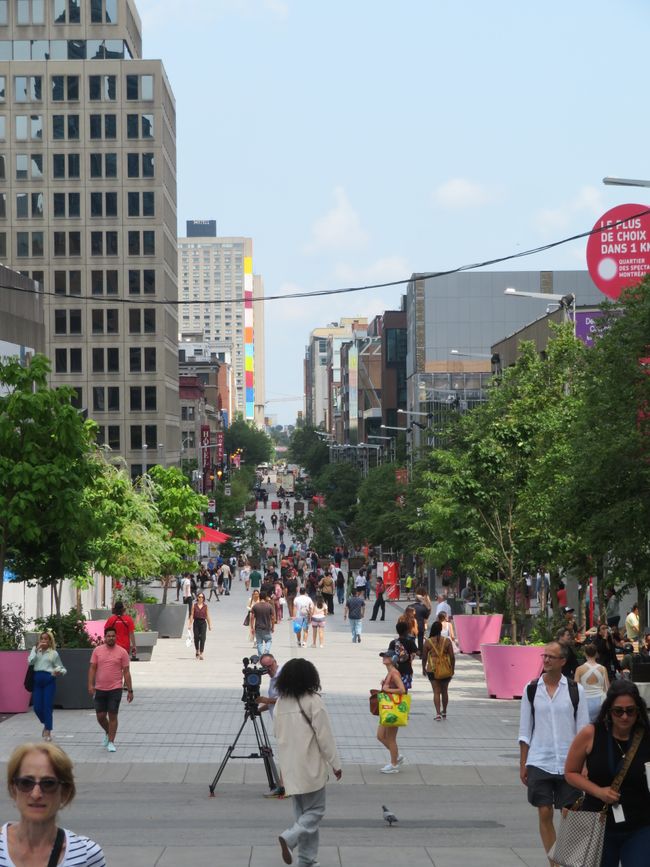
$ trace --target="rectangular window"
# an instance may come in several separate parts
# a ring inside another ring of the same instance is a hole
[[[90,114],[90,139],[115,139],[117,135],[117,120],[115,114]]]
[[[80,155],[76,153],[70,153],[66,154],[53,154],[53,177],[56,179],[78,179],[80,176]]]
[[[117,178],[117,153],[90,153],[90,174],[91,178]]]
[[[78,140],[80,135],[79,114],[69,114],[67,115],[52,115],[52,136],[54,140]]]
[[[15,137],[16,141],[34,140],[39,141],[43,141],[43,124],[41,115],[15,115]]]
[[[93,270],[91,273],[91,291],[93,295],[101,295],[105,293],[108,295],[116,295],[118,292],[118,270]]]
[[[120,426],[115,426],[109,425],[107,431],[108,429],[108,444],[110,449],[116,450],[120,450]]]
[[[92,348],[92,369],[93,373],[103,373],[105,368],[104,363],[104,350],[101,348]]]
[[[117,97],[116,94],[116,75],[91,75],[89,78],[89,99],[92,101],[115,101]]]
[[[117,193],[113,192],[101,193],[94,192],[90,194],[90,213],[91,217],[117,217]]]
[[[71,24],[80,23],[80,0],[53,0],[54,24]]]
[[[54,256],[81,256],[81,233],[76,231],[68,232],[57,231],[53,233],[53,240]]]
[[[119,411],[120,407],[120,391],[119,387],[107,387],[107,397],[108,411],[111,412],[115,411],[115,412]]]
[[[156,372],[156,347],[144,347],[144,368],[145,372]]]
[[[54,193],[52,197],[53,203],[53,214],[54,218],[80,218],[80,193]]]
[[[75,75],[56,75],[51,77],[51,99],[56,102],[63,101],[79,101],[79,76]]]
[[[17,232],[16,239],[17,247],[16,252],[17,258],[30,257],[40,257],[44,255],[44,234],[41,230],[37,232]]]
[[[55,334],[81,334],[81,309],[54,309]]]
[[[104,23],[109,24],[113,24],[117,23],[117,0],[90,0],[91,23],[98,24]]]
[[[156,312],[155,308],[143,308],[143,329],[144,333],[155,333],[156,329]]]
[[[130,411],[142,411],[142,392],[141,387],[136,387],[132,386],[130,389]]]
[[[128,231],[128,254],[131,256],[140,256],[140,231]]]
[[[115,348],[106,348],[106,369],[108,373],[119,373],[119,349]]]
[[[130,444],[131,450],[141,450],[143,445],[142,430],[142,426],[138,425],[130,425]]]
[[[16,219],[43,218],[43,206],[44,200],[43,193],[38,192],[32,193],[18,193],[16,196]]]
[[[144,407],[145,411],[156,411],[157,407],[157,386],[144,386]]]
[[[104,334],[104,309],[96,309],[91,311],[91,326],[93,334]]]
[[[42,101],[42,76],[14,76],[14,97],[16,102],[38,102]]]
[[[137,334],[141,333],[141,313],[140,309],[134,308],[129,308],[129,334]]]
[[[130,347],[129,352],[129,371],[132,373],[137,373],[142,371],[142,351],[140,347]]]
[[[105,388],[102,386],[95,386],[92,388],[93,398],[93,412],[105,412]]]
[[[55,348],[55,373],[67,373],[67,349]]]
[[[115,334],[119,333],[119,313],[118,309],[106,309],[106,334]]]
[[[153,75],[126,75],[126,99],[131,101],[136,100],[149,101],[153,100]]]

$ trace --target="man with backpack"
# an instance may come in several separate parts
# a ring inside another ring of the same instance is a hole
[[[589,723],[589,711],[583,687],[562,675],[562,669],[567,657],[567,647],[557,642],[550,642],[542,652],[543,670],[540,678],[532,681],[527,685],[521,700],[519,737],[520,757],[520,778],[528,790],[528,801],[538,809],[540,834],[546,853],[555,844],[554,810],[571,806],[580,796],[580,792],[567,784],[564,775],[564,765],[569,748],[577,732]]]

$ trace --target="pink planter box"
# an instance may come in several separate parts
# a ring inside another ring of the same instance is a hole
[[[543,646],[524,646],[512,645],[484,644],[480,647],[488,694],[498,699],[506,699],[521,698],[525,687],[528,682],[541,674]]]
[[[0,651],[0,712],[7,713],[24,713],[28,711],[31,695],[23,686],[29,655],[29,651]]]
[[[481,644],[491,644],[499,642],[503,618],[503,614],[494,614],[490,615],[456,615],[452,618],[460,651],[467,654],[480,652]]]

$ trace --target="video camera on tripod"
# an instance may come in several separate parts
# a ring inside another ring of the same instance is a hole
[[[281,780],[274,760],[271,746],[258,703],[263,675],[269,673],[267,668],[259,664],[259,658],[256,654],[248,658],[243,658],[243,690],[241,700],[245,706],[244,720],[233,742],[228,748],[219,768],[209,788],[211,797],[213,797],[216,786],[228,762],[231,757],[248,759],[253,758],[262,759],[270,791],[281,789]],[[243,755],[235,755],[234,751],[248,720],[252,723],[258,751]]]
[[[250,707],[251,712],[259,715],[260,710],[257,704],[257,699],[259,698],[263,674],[264,675],[268,673],[268,669],[259,664],[260,658],[256,655],[243,658],[243,667],[242,672],[244,676],[243,683],[243,691],[241,700],[247,705],[247,711]]]

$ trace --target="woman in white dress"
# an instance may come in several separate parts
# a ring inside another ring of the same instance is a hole
[[[594,643],[586,643],[583,648],[586,658],[585,662],[576,669],[575,676],[575,682],[583,685],[589,711],[590,722],[594,722],[600,711],[600,707],[606,696],[609,686],[609,680],[607,670],[601,665],[596,662],[597,649]]]

